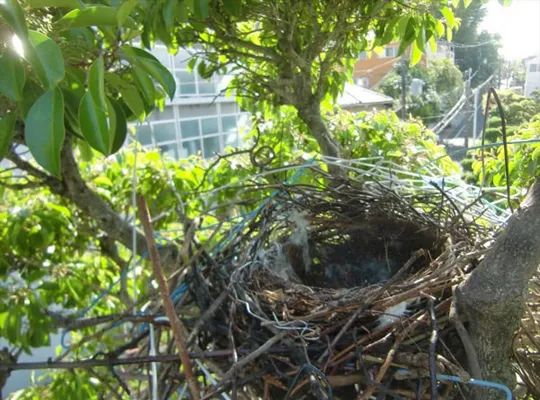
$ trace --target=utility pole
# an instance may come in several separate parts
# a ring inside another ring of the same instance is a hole
[[[469,134],[470,127],[467,127],[471,113],[474,112],[471,106],[471,102],[470,98],[472,93],[471,90],[471,84],[472,70],[473,69],[469,68],[468,73],[468,78],[466,82],[465,99],[465,116],[464,120],[465,126],[464,134],[465,136],[464,141],[465,148],[469,148],[469,136],[473,136]],[[473,134],[474,136],[474,131]]]
[[[478,118],[478,103],[480,91],[476,88],[474,91],[474,102],[473,113],[474,111],[473,120],[473,132],[472,136],[473,138],[473,146],[475,146],[477,141]]]
[[[404,122],[407,118],[406,101],[407,88],[406,81],[407,76],[406,65],[406,60],[404,56],[402,56],[401,59],[401,93],[401,117]]]

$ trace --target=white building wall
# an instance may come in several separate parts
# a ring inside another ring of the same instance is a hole
[[[137,126],[137,139],[144,147],[151,148],[159,147],[165,154],[177,159],[197,154],[207,158],[229,146],[235,147],[241,143],[239,128],[247,125],[248,114],[242,113],[234,98],[225,96],[224,92],[231,78],[230,76],[216,75],[209,80],[202,79],[195,70],[190,72],[187,67],[192,56],[189,50],[182,49],[173,57],[164,45],[157,45],[152,52],[159,61],[173,73],[177,83],[175,98],[167,101],[166,106],[163,112],[156,111],[141,125]]]
[[[525,79],[524,92],[525,96],[531,96],[532,92],[536,90],[540,90],[540,55],[526,61],[525,68],[526,66],[526,75]]]
[[[428,63],[433,60],[446,59],[450,59],[454,64],[455,60],[455,57],[453,45],[451,43],[444,41],[437,41],[437,47],[436,52],[432,52],[430,44],[426,44],[426,59]]]

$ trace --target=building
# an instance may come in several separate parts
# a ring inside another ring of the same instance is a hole
[[[391,71],[396,63],[401,61],[401,57],[397,57],[400,43],[394,42],[385,46],[380,56],[373,51],[369,57],[365,51],[360,54],[354,67],[353,78],[356,84],[360,85],[367,88],[376,88],[387,74]],[[433,60],[440,59],[450,59],[454,63],[454,49],[451,43],[442,40],[437,42],[437,48],[436,53],[432,51],[430,45],[426,46],[426,52],[422,57],[422,62],[427,63]],[[409,50],[404,53],[408,54]]]
[[[532,92],[536,90],[540,90],[540,54],[529,58],[525,60],[525,74],[524,95],[528,97],[531,96]]]
[[[394,102],[393,98],[358,85],[346,84],[342,95],[337,100],[338,105],[343,109],[353,113],[363,111],[383,110],[392,108]]]
[[[174,75],[177,85],[176,93],[173,100],[167,99],[166,105],[163,112],[154,111],[142,125],[136,125],[137,139],[144,147],[151,148],[158,147],[166,154],[176,159],[183,158],[197,153],[205,157],[209,157],[229,146],[236,146],[240,144],[239,127],[246,124],[248,116],[241,112],[233,96],[227,97],[223,94],[232,76],[222,75],[215,75],[209,80],[202,79],[195,70],[190,72],[187,67],[192,56],[188,50],[180,49],[176,55],[172,56],[164,45],[157,45],[151,52]]]

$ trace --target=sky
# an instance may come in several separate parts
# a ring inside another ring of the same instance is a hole
[[[521,59],[533,55],[540,54],[540,0],[513,0],[510,6],[504,7],[499,4],[498,0],[489,0],[487,5],[488,13],[481,25],[481,29],[485,29],[491,33],[499,33],[502,37],[502,54],[505,59]]]

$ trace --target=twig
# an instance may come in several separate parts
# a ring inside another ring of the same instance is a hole
[[[278,342],[285,336],[285,332],[282,331],[276,335],[271,338],[262,345],[257,349],[246,356],[232,366],[226,374],[222,377],[220,385],[222,385],[228,381],[241,369],[250,362],[254,360],[263,354],[267,352],[268,349]]]
[[[200,400],[200,389],[197,381],[193,373],[191,363],[183,337],[181,323],[175,311],[173,302],[170,297],[170,292],[167,282],[160,264],[159,254],[154,239],[153,229],[151,225],[151,219],[145,199],[141,196],[137,196],[137,204],[140,218],[144,231],[153,269],[160,291],[164,307],[172,328],[176,345],[179,351],[179,356],[183,366],[186,379],[192,398],[196,400]]]
[[[193,341],[197,336],[200,330],[203,326],[213,315],[218,309],[225,300],[229,294],[228,290],[224,290],[214,301],[210,307],[203,313],[195,325],[190,334],[187,340],[188,347]]]
[[[431,400],[438,400],[437,380],[436,375],[437,375],[436,358],[436,347],[438,336],[437,327],[437,323],[434,306],[434,300],[430,298],[428,301],[429,313],[432,331],[429,346],[429,364],[431,387]]]

